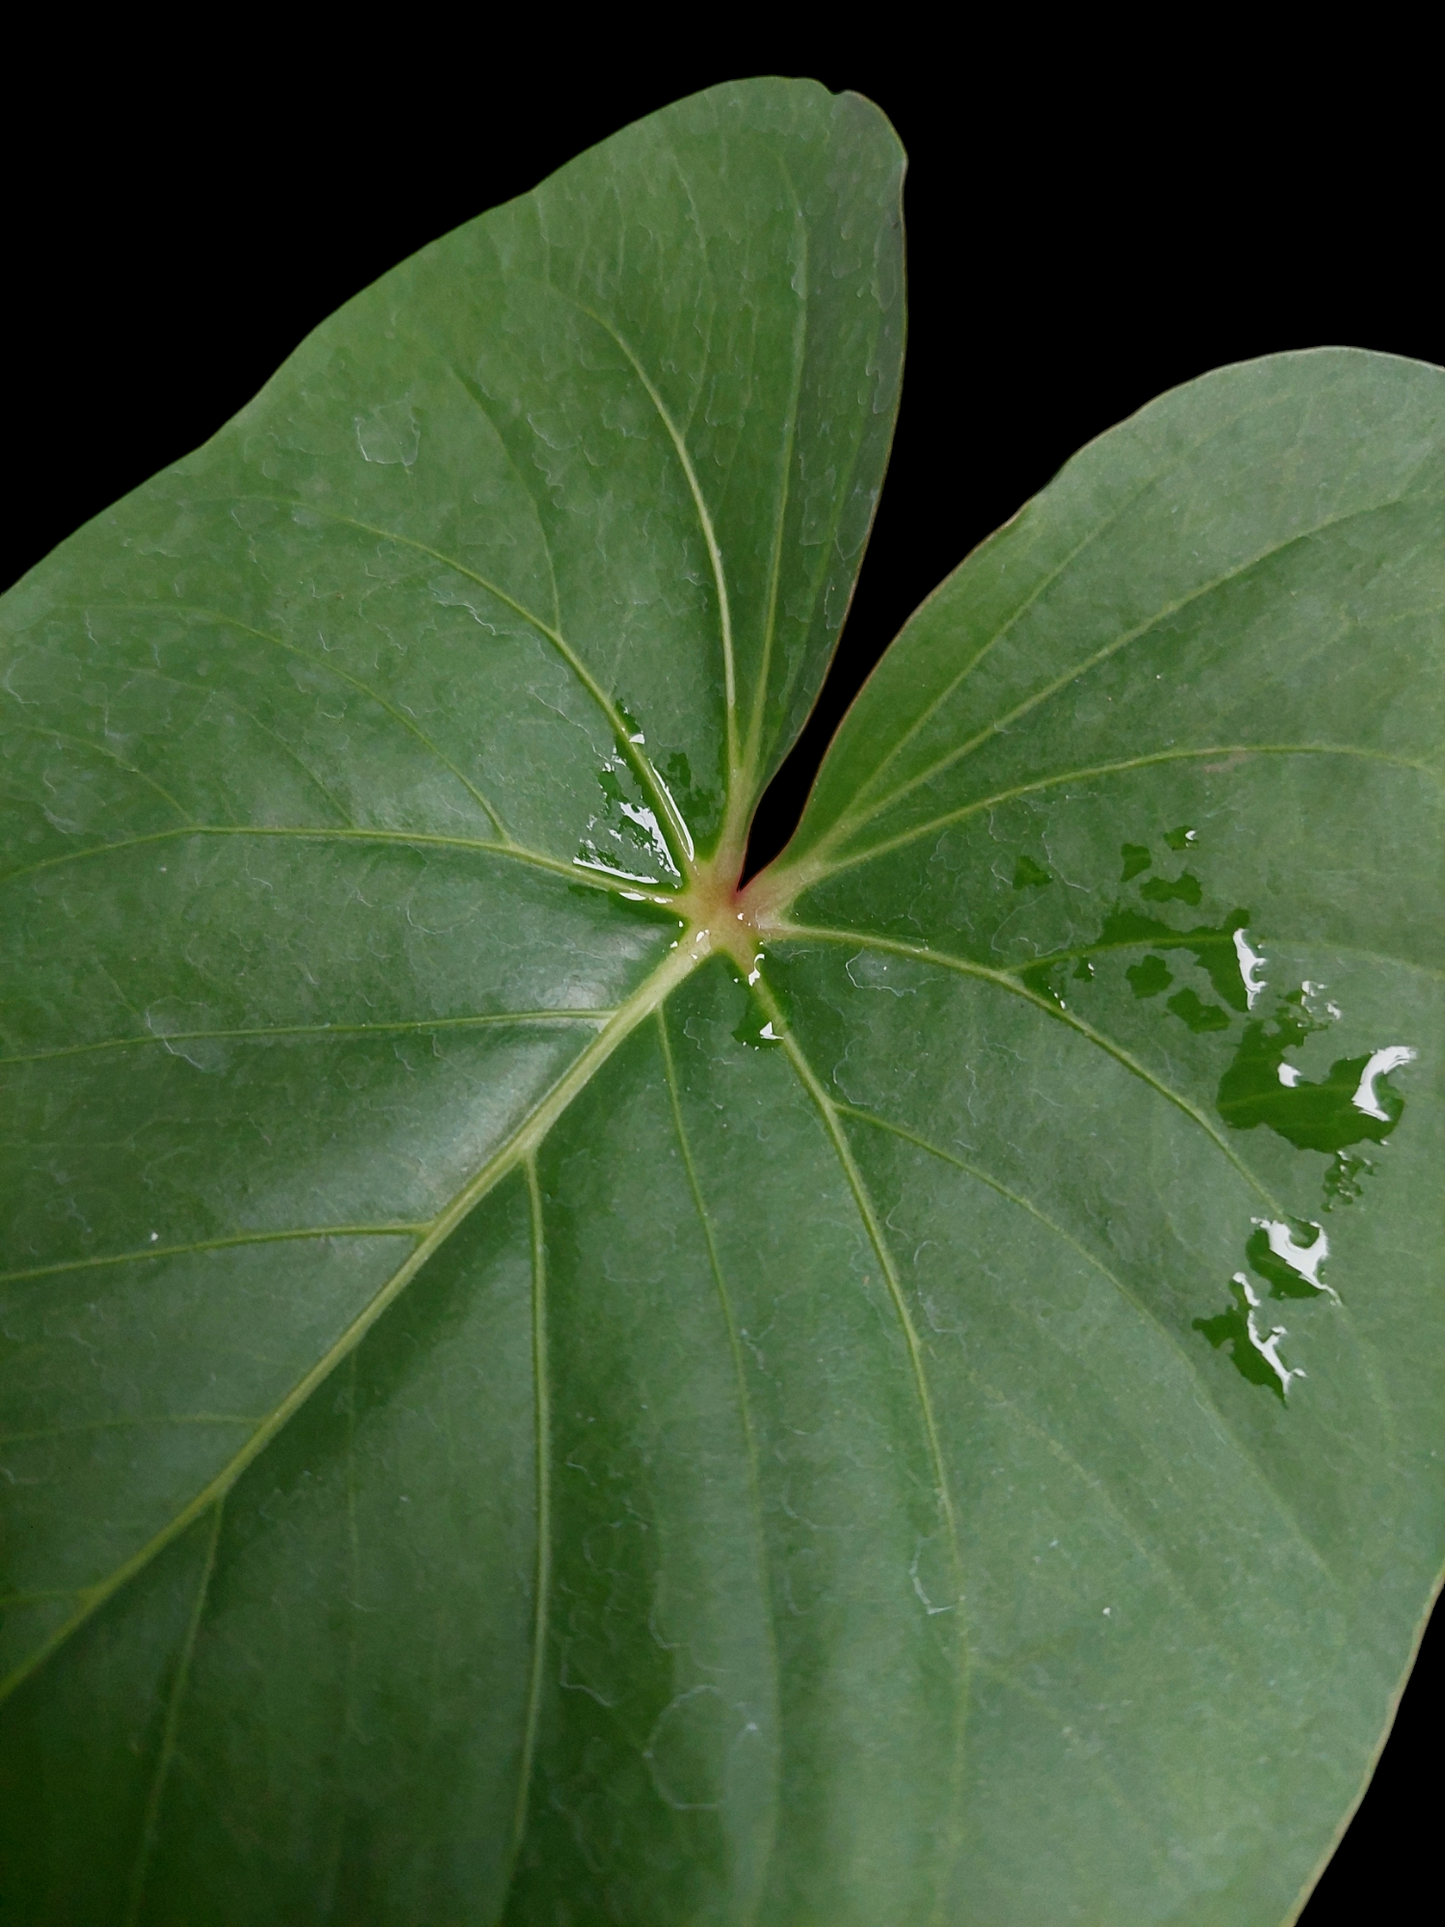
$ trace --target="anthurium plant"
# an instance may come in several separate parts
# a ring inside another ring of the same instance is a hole
[[[1427,365],[1346,349],[1282,354],[1198,379],[1093,442],[918,609],[847,714],[784,853],[744,881],[748,825],[828,672],[883,482],[904,356],[902,149],[875,106],[804,81],[721,86],[648,118],[402,264],[326,321],[215,438],[65,541],[0,604],[0,1071],[4,1092],[0,1901],[24,1923],[626,1924],[1273,1927],[1294,1918],[1372,1768],[1441,1569],[1441,819],[1445,374]]]

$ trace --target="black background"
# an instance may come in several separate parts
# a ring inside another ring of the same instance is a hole
[[[1267,47],[1226,24],[1150,55],[1147,73],[1108,50],[1040,46],[927,42],[821,58],[777,31],[742,33],[726,54],[690,60],[599,43],[579,56],[563,25],[501,49],[435,32],[440,16],[417,16],[430,24],[425,53],[406,37],[300,51],[273,23],[269,46],[215,44],[205,55],[119,42],[82,85],[16,66],[6,196],[4,447],[10,499],[0,532],[0,584],[9,584],[78,524],[204,439],[252,395],[308,329],[399,258],[487,207],[523,191],[585,146],[694,88],[757,71],[802,72],[868,94],[890,115],[909,152],[910,337],[903,403],[888,484],[837,664],[812,724],[762,804],[749,858],[755,868],[787,840],[811,775],[848,700],[910,610],[961,557],[1037,490],[1078,446],[1165,389],[1222,363],[1276,350],[1341,343],[1445,362],[1445,315],[1434,292],[1438,167],[1414,142],[1413,51],[1357,24],[1350,44]],[[1442,1635],[1427,1642],[1373,1784],[1303,1917],[1305,1927],[1414,1918],[1433,1883],[1426,1799],[1438,1790]]]

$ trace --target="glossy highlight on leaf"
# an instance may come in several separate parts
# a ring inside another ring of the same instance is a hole
[[[799,80],[717,87],[639,123],[399,266],[328,320],[215,438],[74,535],[0,602],[0,1225],[0,1897],[35,1927],[376,1923],[1027,1927],[1062,1920],[1272,1927],[1293,1920],[1369,1772],[1441,1571],[1442,1168],[1440,803],[1445,374],[1353,349],[1275,355],[1193,381],[1094,441],[919,608],[843,720],[789,848],[740,887],[749,823],[827,674],[882,484],[903,362],[902,150],[877,107]]]

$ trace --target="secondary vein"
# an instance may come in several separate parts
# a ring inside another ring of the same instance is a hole
[[[128,763],[116,752],[87,738],[39,725],[21,722],[9,725],[13,731],[32,735],[40,739],[66,745],[108,760],[126,774],[146,785],[184,820],[188,813],[170,793],[150,776],[132,764]],[[9,695],[8,691],[0,690],[0,694]]]
[[[1187,444],[1174,460],[1150,475],[1121,501],[1110,514],[1091,527],[1072,550],[1067,552],[991,635],[894,743],[857,793],[856,801],[865,796],[893,761],[964,682],[983,659],[995,648],[1078,557],[1119,521],[1126,511],[1160,482],[1193,459],[1199,448],[1253,413],[1262,404],[1254,404],[1212,426],[1207,434]],[[951,576],[925,601],[924,608],[945,587]]]
[[[345,1237],[368,1237],[423,1236],[430,1227],[424,1223],[387,1223],[383,1224],[343,1224],[235,1233],[204,1240],[168,1245],[157,1243],[126,1252],[92,1256],[15,1270],[0,1275],[0,1285],[81,1271],[113,1267],[199,1253],[281,1242],[303,1241]]]
[[[125,1917],[126,1927],[133,1927],[139,1917],[146,1878],[159,1829],[160,1812],[170,1768],[176,1751],[182,1707],[189,1684],[193,1657],[214,1568],[224,1501],[215,1501],[204,1562],[169,1698],[157,1764],[148,1794],[135,1865],[132,1874]]]
[[[1161,1080],[1128,1051],[1086,1021],[1035,992],[1012,975],[917,945],[864,933],[782,923],[771,934],[779,940],[824,942],[877,950],[927,963],[999,987],[1084,1036],[1192,1120],[1209,1138],[1277,1218],[1283,1208],[1194,1103]]]
[[[227,836],[322,841],[349,841],[423,848],[435,847],[472,851],[516,861],[564,877],[570,882],[618,895],[620,885],[587,868],[553,858],[516,844],[416,831],[371,829],[342,826],[223,825],[191,823],[67,852],[0,875],[0,886],[73,863],[144,846],[190,836]]]
[[[212,1041],[238,1041],[298,1037],[344,1038],[432,1032],[450,1029],[493,1028],[534,1024],[603,1024],[616,1013],[610,1008],[591,1010],[548,1009],[350,1024],[326,1023],[303,1025],[258,1026],[196,1031],[152,1032],[0,1058],[0,1068],[48,1062],[53,1060],[138,1047]]]
[[[89,603],[86,608],[112,612],[166,615],[179,612],[196,616],[236,630],[287,653],[351,687],[371,701],[417,741],[467,790],[491,821],[504,843],[513,841],[499,813],[484,794],[406,712],[366,682],[327,658],[247,623],[229,613],[202,605],[179,604],[125,604]]]
[[[814,865],[805,858],[798,868],[805,879],[800,890],[988,810],[997,808],[1017,799],[1074,782],[1082,782],[1176,762],[1248,756],[1333,755],[1359,759],[1422,774],[1438,782],[1445,780],[1445,772],[1415,759],[1394,756],[1358,745],[1324,744],[1237,743],[1190,748],[1172,748],[1106,763],[1060,772],[1009,787],[946,812],[857,852]]]

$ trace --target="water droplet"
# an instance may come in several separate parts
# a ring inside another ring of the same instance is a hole
[[[1243,929],[1234,929],[1232,936],[1242,981],[1245,989],[1247,1008],[1252,1009],[1258,997],[1267,987],[1265,980],[1256,974],[1263,968],[1266,961],[1262,954],[1254,951],[1247,942]]]
[[[1392,1120],[1390,1113],[1382,1107],[1375,1088],[1377,1078],[1416,1059],[1417,1053],[1407,1046],[1395,1045],[1372,1053],[1362,1069],[1359,1085],[1352,1100],[1356,1109],[1368,1116],[1390,1124]]]
[[[1232,1306],[1214,1318],[1193,1320],[1193,1329],[1199,1330],[1216,1350],[1228,1343],[1233,1364],[1248,1381],[1269,1387],[1284,1403],[1292,1380],[1307,1376],[1302,1369],[1288,1367],[1279,1354],[1279,1342],[1288,1335],[1286,1327],[1274,1326],[1266,1329],[1257,1316],[1262,1303],[1243,1271],[1235,1273],[1231,1282]]]
[[[1321,1226],[1313,1223],[1295,1224],[1258,1218],[1251,1220],[1257,1230],[1247,1243],[1246,1254],[1256,1272],[1271,1283],[1275,1297],[1310,1297],[1324,1293],[1338,1302],[1338,1294],[1320,1275],[1320,1267],[1329,1256],[1329,1239]]]
[[[1140,962],[1126,969],[1125,974],[1136,998],[1145,999],[1158,995],[1174,982],[1173,974],[1161,958],[1150,954]]]
[[[750,990],[747,994],[746,1008],[742,1020],[731,1034],[735,1040],[750,1048],[757,1049],[779,1048],[782,1043],[782,1029],[780,1021],[775,1021],[758,1001],[755,993]]]
[[[959,1601],[949,1595],[956,1590],[957,1581],[946,1544],[931,1536],[918,1538],[910,1570],[910,1577],[914,1592],[930,1617],[954,1611]]]
[[[588,845],[584,845],[590,854],[574,856],[573,862],[576,867],[584,868],[614,876],[625,881],[652,884],[659,884],[661,879],[624,870],[602,861]]]
[[[1406,1101],[1384,1081],[1392,1071],[1415,1059],[1414,1051],[1399,1045],[1367,1055],[1335,1060],[1323,1080],[1307,1080],[1296,1066],[1285,1064],[1285,1053],[1302,1045],[1309,1036],[1327,1027],[1309,1016],[1300,991],[1280,1000],[1273,1020],[1247,1024],[1233,1061],[1221,1079],[1217,1101],[1220,1115],[1231,1128],[1246,1130],[1264,1124],[1298,1148],[1334,1154],[1363,1141],[1383,1142],[1402,1117]]]
[[[845,969],[850,981],[859,989],[886,991],[898,998],[913,995],[919,982],[924,979],[927,972],[911,959],[891,957],[875,951],[865,950],[846,962]]]
[[[598,870],[631,882],[657,884],[663,877],[680,882],[680,874],[654,810],[629,793],[637,778],[621,755],[606,759],[596,774],[604,800],[601,812],[591,817],[580,840],[580,852],[573,860],[578,866]],[[684,825],[680,826],[687,855],[692,856],[691,840]]]
[[[354,416],[354,424],[360,449],[366,462],[374,464],[412,466],[418,457],[420,432],[419,426],[409,403],[403,400],[379,405],[367,416]]]
[[[1141,886],[1140,893],[1145,899],[1158,902],[1180,901],[1194,907],[1202,901],[1202,886],[1199,880],[1193,873],[1185,871],[1176,879],[1154,877]]]
[[[713,1685],[698,1685],[672,1699],[654,1724],[643,1753],[658,1793],[670,1808],[681,1811],[718,1809],[723,1803],[729,1748],[747,1724]]]
[[[1152,866],[1152,859],[1146,846],[1126,843],[1121,846],[1121,854],[1123,861],[1123,868],[1120,881],[1126,883]]]
[[[1216,995],[1229,1007],[1243,1014],[1248,1008],[1248,996],[1236,940],[1239,932],[1250,924],[1250,912],[1243,908],[1234,909],[1219,926],[1206,925],[1180,930],[1152,916],[1122,905],[1107,916],[1093,947],[1103,951],[1146,945],[1156,951],[1185,950],[1205,972]],[[1156,967],[1165,968],[1157,957],[1125,972],[1134,985],[1133,970],[1145,969],[1144,983],[1154,987],[1135,991],[1138,996],[1155,996],[1173,980],[1167,974],[1160,980]],[[1037,991],[1056,996],[1049,981],[1054,965],[1046,962],[1027,968],[1022,974],[1024,982]]]
[[[1196,1034],[1228,1029],[1230,1021],[1228,1014],[1217,1005],[1205,1003],[1191,987],[1185,987],[1169,999],[1166,1007]]]

